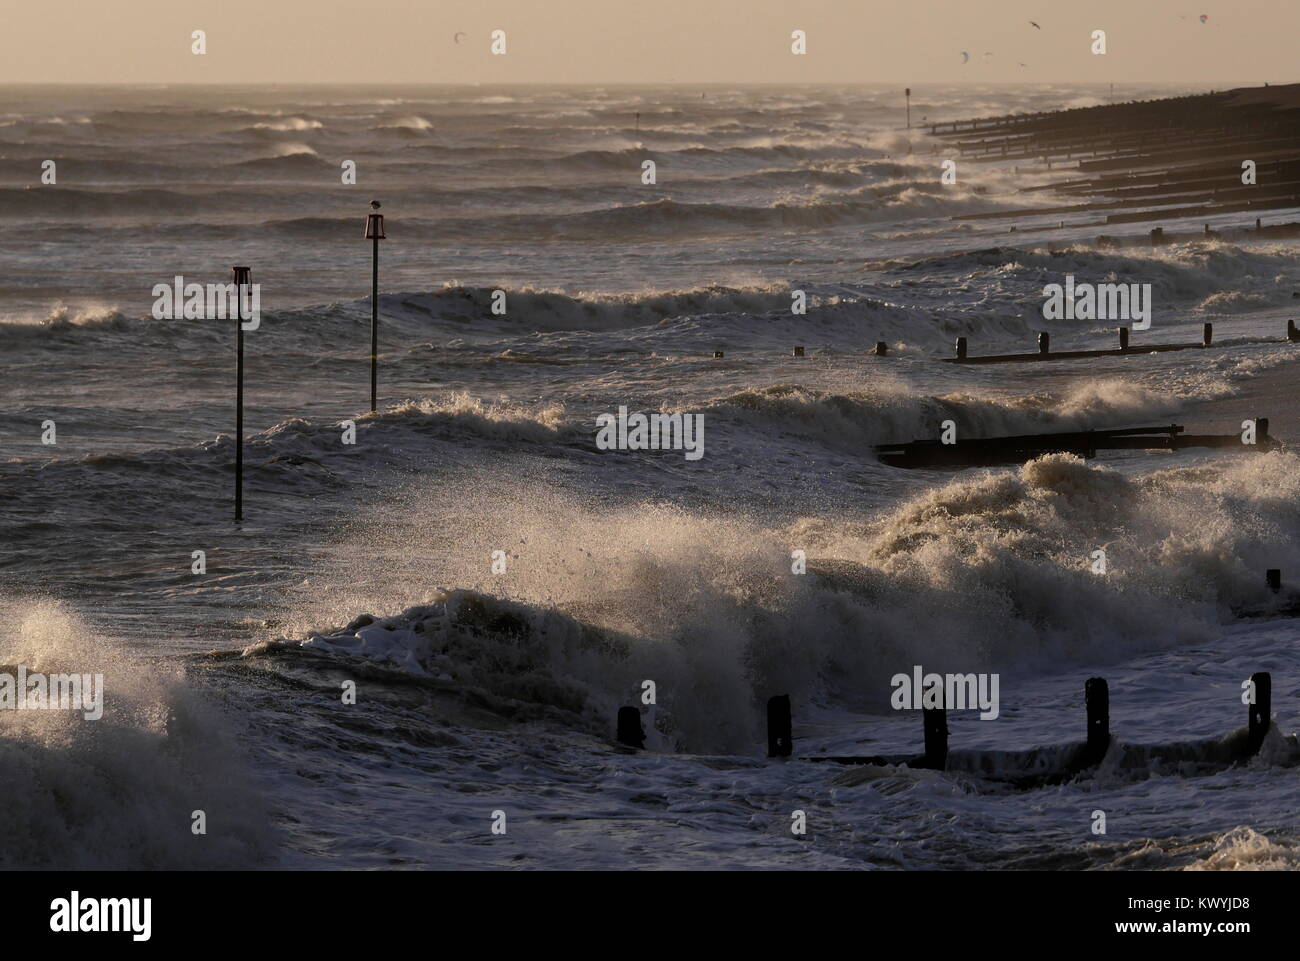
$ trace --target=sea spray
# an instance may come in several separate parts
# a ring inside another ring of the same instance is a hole
[[[1103,663],[1212,638],[1229,604],[1264,590],[1253,573],[1260,550],[1280,550],[1299,567],[1297,508],[1275,488],[1279,478],[1300,476],[1295,456],[1272,452],[1225,468],[1209,486],[1187,489],[1182,468],[1139,481],[1066,455],[1047,456],[1018,470],[952,482],[896,508],[878,523],[794,524],[782,530],[733,513],[725,518],[659,504],[610,509],[549,485],[477,478],[473,486],[442,483],[427,491],[416,485],[353,526],[299,600],[290,596],[288,635],[352,656],[332,635],[360,610],[394,614],[424,602],[444,584],[486,593],[486,603],[515,605],[504,624],[531,623],[525,643],[513,627],[496,637],[491,628],[436,668],[464,686],[503,691],[508,678],[486,653],[501,644],[524,644],[531,674],[583,691],[583,707],[601,724],[646,679],[655,680],[676,743],[694,750],[740,750],[756,742],[762,699],[777,686],[799,699],[870,711],[888,711],[890,677],[919,663],[949,674],[996,670],[1007,686],[1050,665]],[[808,551],[808,574],[793,576],[783,547],[792,542]],[[495,545],[513,557],[504,574],[490,573],[488,552]],[[1092,552],[1103,545],[1110,560],[1107,576],[1093,574]],[[1265,515],[1276,527],[1270,546],[1258,547]],[[541,628],[555,612],[566,625]]]

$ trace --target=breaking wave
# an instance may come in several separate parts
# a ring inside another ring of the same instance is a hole
[[[892,509],[881,521],[811,516],[774,529],[755,519],[704,514],[661,504],[609,509],[541,483],[514,486],[492,478],[413,489],[357,525],[338,545],[338,560],[312,579],[309,597],[289,598],[292,615],[275,649],[362,659],[459,687],[527,699],[578,714],[603,730],[616,707],[633,697],[642,679],[655,678],[660,694],[655,726],[664,744],[686,749],[747,751],[759,742],[760,705],[770,693],[790,693],[797,701],[885,711],[889,676],[918,662],[942,671],[996,670],[1012,678],[1049,666],[1102,664],[1209,639],[1237,603],[1265,603],[1262,568],[1300,564],[1300,457],[1270,452],[1224,467],[1175,469],[1135,480],[1066,455],[1046,456],[1013,471],[954,481]],[[808,575],[791,574],[789,550],[807,551]],[[492,547],[506,552],[506,573],[487,571]],[[1107,575],[1092,573],[1093,551],[1107,551]],[[371,568],[353,542],[382,558],[382,569]]]
[[[267,813],[218,714],[206,705],[179,671],[156,659],[134,657],[122,642],[102,634],[66,606],[46,600],[21,603],[7,598],[0,606],[8,630],[0,641],[0,664],[26,666],[30,671],[103,674],[103,717],[87,721],[80,712],[48,710],[0,711],[0,779],[6,786],[6,802],[0,806],[0,867],[87,869],[215,869],[245,867],[270,861],[274,839]],[[207,815],[209,832],[199,837],[190,831],[197,809]]]

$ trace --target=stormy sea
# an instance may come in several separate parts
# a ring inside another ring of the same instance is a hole
[[[1300,293],[1300,241],[1196,238],[1160,246],[1100,247],[1080,218],[1024,210],[1054,205],[1046,172],[1010,163],[962,164],[949,184],[925,123],[1186,94],[1190,88],[1037,85],[929,87],[905,101],[898,87],[0,87],[0,665],[103,676],[103,718],[53,710],[0,710],[0,866],[11,868],[441,868],[1274,869],[1300,866],[1294,706],[1300,693],[1300,470],[1290,320]],[[962,439],[1177,424],[1190,434],[1233,434],[1257,416],[1270,418],[1271,450],[1119,450],[960,469],[885,464],[875,447],[936,437],[945,423]],[[1044,317],[1044,287],[1072,282],[1149,285],[1150,324],[1133,343],[1196,342],[1211,321],[1214,343],[1199,350],[990,366],[943,363],[963,336],[972,355],[1032,351],[1039,331],[1061,352],[1114,346],[1118,322]],[[997,676],[997,717],[949,710],[946,765],[815,763],[817,756],[920,754],[921,712],[897,709],[892,678],[914,671]],[[229,283],[232,265],[247,265],[260,292],[260,323],[245,333],[243,522],[233,519],[236,322],[211,316],[157,316],[159,286]],[[606,449],[597,425],[621,409],[699,423],[698,449]],[[1109,681],[1111,743],[1099,765],[1076,771],[1088,677]],[[1274,721],[1257,755],[1225,764],[1247,721],[1242,682],[1270,671]],[[379,201],[378,410],[369,405],[372,243],[364,237],[369,201]],[[793,707],[793,756],[768,758],[767,698],[787,694]],[[641,715],[645,749],[617,744],[614,718],[628,705]]]

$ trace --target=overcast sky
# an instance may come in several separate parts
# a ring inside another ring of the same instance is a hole
[[[317,83],[392,82],[572,83],[933,82],[1101,82],[1280,83],[1300,79],[1300,0],[1221,0],[1193,5],[1191,0],[887,0],[298,0],[0,0],[0,82],[134,83],[237,82]],[[1107,31],[1107,55],[1090,54],[1090,33],[1097,28]],[[489,33],[506,30],[507,55],[491,56]],[[791,54],[791,31],[807,31],[807,55]],[[191,32],[207,31],[207,54],[191,54]]]

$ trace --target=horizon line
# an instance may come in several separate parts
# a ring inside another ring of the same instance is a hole
[[[1046,84],[1081,86],[1186,86],[1190,85],[1285,86],[1300,84],[1300,79],[1280,82],[1269,80],[1136,80],[1114,81],[1080,80],[1050,80],[1036,79],[991,81],[961,80],[950,81],[898,80],[810,81],[787,82],[771,81],[681,81],[677,80],[635,81],[519,81],[507,82],[427,81],[213,81],[70,81],[0,80],[0,87],[106,87],[129,88],[183,87],[234,88],[305,87],[333,88],[348,87],[600,87],[771,87],[778,88],[895,86],[901,88],[921,85],[940,86],[1022,86]]]

